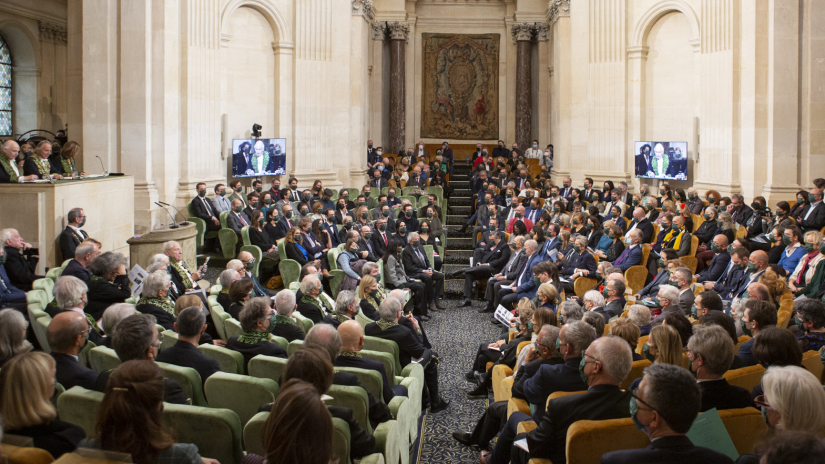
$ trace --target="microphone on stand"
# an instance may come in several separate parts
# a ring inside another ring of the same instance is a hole
[[[104,167],[102,160],[98,155],[95,155],[98,160],[99,160],[103,174],[104,177],[108,175],[108,173]]]
[[[173,224],[168,227],[171,229],[177,228],[179,227],[176,222],[174,216],[167,210],[165,206],[164,206],[159,202],[155,202],[155,204],[159,206],[163,209],[169,214],[173,221]]]
[[[184,218],[184,221],[181,222],[180,225],[189,225],[189,222],[185,220],[186,219],[174,205],[171,205],[160,201],[156,203],[158,203],[162,205],[171,207],[175,209],[177,213],[178,214],[182,216],[182,218]]]

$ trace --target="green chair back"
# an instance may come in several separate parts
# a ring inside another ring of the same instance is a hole
[[[51,269],[46,273],[45,277],[53,281],[54,283],[60,277],[65,267],[56,267]]]
[[[163,421],[176,432],[176,441],[182,443],[194,443],[198,448],[199,454],[215,459],[222,464],[237,464],[242,460],[244,455],[241,441],[242,435],[242,425],[236,413],[228,409],[224,409],[164,403]]]
[[[282,373],[286,366],[287,359],[262,355],[257,355],[250,360],[247,367],[249,376],[260,378],[270,379],[276,381],[280,381]]]
[[[209,295],[212,295],[217,296],[220,292],[222,290],[222,286],[218,283],[217,283],[211,287],[210,288]]]
[[[285,240],[279,240],[277,243],[278,252],[281,261],[288,259],[285,250]]]
[[[330,270],[329,272],[332,276],[330,283],[332,294],[331,296],[336,299],[339,292],[340,286],[343,280],[344,275],[344,271],[340,269],[336,269],[334,270]]]
[[[165,330],[162,332],[163,336],[163,341],[160,345],[160,349],[162,350],[170,348],[176,344],[179,338],[178,333],[172,330]]]
[[[328,251],[328,258],[330,269],[330,271],[338,269],[337,263],[337,259],[340,253],[340,251],[336,246]]]
[[[39,289],[34,289],[26,293],[27,304],[30,306],[35,305],[39,310],[44,311],[50,302],[50,300],[45,290]]]
[[[225,329],[227,340],[231,339],[232,337],[239,336],[243,334],[243,330],[240,324],[240,322],[233,318],[229,317],[225,323]]]
[[[193,405],[200,406],[208,406],[203,393],[203,383],[197,371],[192,368],[177,366],[172,364],[157,362],[158,366],[164,371],[164,377],[172,379],[178,382],[181,386],[184,392],[191,401]]]
[[[429,199],[428,196],[422,196],[418,199],[417,204],[417,209],[422,209],[427,207]]]
[[[359,380],[366,390],[370,394],[382,401],[384,401],[382,391],[383,393],[383,381],[382,377],[378,371],[348,367],[334,367],[335,372],[342,371],[351,373],[357,376]]]
[[[49,278],[41,278],[33,281],[32,286],[33,290],[43,290],[46,294],[49,302],[53,301],[53,293],[54,281]]]
[[[51,317],[46,314],[36,319],[34,324],[32,324],[32,328],[35,335],[42,348],[46,353],[50,353],[50,349],[47,338],[47,328],[51,321]]]
[[[357,198],[361,193],[359,189],[357,188],[347,188],[347,190],[349,194],[349,199],[354,203]]]
[[[117,354],[113,349],[103,346],[99,346],[92,349],[89,353],[89,361],[92,369],[99,374],[105,371],[113,369],[119,366],[122,363]]]
[[[220,338],[225,341],[228,340],[225,329],[225,325],[227,320],[231,318],[229,314],[225,312],[222,306],[216,302],[216,304],[210,306],[210,310],[211,316],[217,332]]]
[[[227,222],[230,211],[224,211],[220,213],[219,217],[220,223],[222,228],[225,229],[229,227]]]
[[[413,196],[414,199],[414,196],[410,194],[412,191],[417,189],[420,190],[425,190],[414,186],[409,186],[402,189],[402,196]]]
[[[274,402],[279,390],[278,384],[274,380],[243,375],[219,372],[210,376],[206,381],[204,388],[210,408],[223,408],[233,410],[238,416],[243,425],[256,414],[261,405]]]
[[[289,342],[285,338],[278,336],[277,336],[270,334],[270,342],[276,344],[286,351],[288,347]]]
[[[218,295],[209,293],[211,294],[207,296],[207,301],[210,307],[220,305],[217,300],[217,296]]]
[[[298,324],[303,330],[305,334],[315,325],[312,320],[305,317],[297,312],[293,312],[293,317],[297,320]]]
[[[358,313],[356,315],[355,319],[362,327],[362,329],[366,327],[369,323],[376,322],[364,315],[364,313],[359,309]]]
[[[260,248],[254,245],[245,245],[240,248],[240,251],[244,251],[248,252],[252,255],[255,260],[253,264],[252,272],[256,277],[259,276],[260,267],[262,258],[262,252]]]
[[[424,245],[424,247],[423,247],[429,261],[430,265],[434,267],[435,266],[434,257],[434,250],[432,245]]]
[[[290,356],[299,350],[302,346],[304,341],[302,340],[293,340],[288,344],[287,351],[287,355]]]
[[[298,282],[301,270],[301,266],[297,261],[290,259],[285,259],[282,257],[279,263],[279,269],[283,282],[284,288],[289,288],[291,284]],[[282,243],[278,243],[279,254],[282,247]]]
[[[244,356],[239,352],[211,344],[203,344],[198,347],[199,351],[203,354],[215,360],[219,363],[220,369],[223,372],[234,374],[245,374],[244,363]]]
[[[368,359],[379,362],[383,365],[388,378],[392,382],[394,382],[395,377],[400,375],[400,371],[396,371],[396,364],[392,353],[387,352],[362,349],[360,353],[362,357]]]
[[[92,349],[96,347],[96,344],[92,342],[87,340],[84,346],[78,354],[78,362],[81,366],[89,368],[90,366],[90,353]]]
[[[128,297],[124,302],[128,304],[136,305],[138,301],[138,298],[132,297]]]
[[[390,353],[393,355],[396,366],[395,372],[401,372],[402,369],[400,363],[400,352],[397,343],[391,340],[387,340],[371,336],[365,336],[363,349],[365,350],[380,351]]]
[[[76,386],[60,394],[57,400],[57,411],[61,420],[81,427],[86,433],[87,439],[96,436],[96,430],[97,412],[103,399],[104,394],[100,392],[89,390],[79,386]]]
[[[223,259],[232,260],[236,255],[236,251],[238,244],[238,238],[237,234],[234,230],[227,228],[223,228],[218,231],[218,237],[221,247]],[[228,212],[223,212],[222,215]]]
[[[249,226],[246,226],[241,229],[241,233],[243,246],[252,246],[251,239],[250,241],[249,234]]]
[[[351,433],[349,425],[342,419],[333,417],[333,458],[336,459],[339,464],[350,464],[350,449]]]
[[[206,229],[206,225],[204,220],[196,216],[193,209],[191,201],[187,205],[187,209],[189,217],[186,219],[190,222],[192,222],[195,224],[197,232],[196,237],[196,247],[202,247],[204,244],[204,238]]]
[[[346,407],[352,410],[353,417],[362,429],[368,432],[366,433],[373,434],[373,429],[369,420],[369,409],[367,393],[365,389],[357,386],[350,386],[332,385],[326,393],[334,399],[328,401],[326,405]]]
[[[265,456],[266,452],[263,443],[263,433],[264,427],[269,417],[270,412],[259,412],[247,422],[243,429],[243,441],[245,451],[250,454],[256,454],[260,456]]]

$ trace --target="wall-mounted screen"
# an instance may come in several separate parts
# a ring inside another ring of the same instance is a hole
[[[687,161],[688,147],[687,142],[635,142],[635,176],[641,178],[687,180],[688,165]]]
[[[234,178],[270,176],[285,174],[286,148],[286,138],[261,138],[259,139],[234,139],[232,147],[233,158],[232,173]]]

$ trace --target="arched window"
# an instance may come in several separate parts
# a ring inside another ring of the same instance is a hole
[[[4,39],[0,35],[0,137],[12,136],[12,62],[10,50]]]

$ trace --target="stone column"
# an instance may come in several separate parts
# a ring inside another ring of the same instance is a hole
[[[522,150],[530,146],[532,121],[532,94],[531,71],[531,44],[535,29],[535,25],[528,23],[513,24],[511,31],[516,43],[516,96],[515,119],[515,134],[516,142]]]
[[[371,0],[352,0],[350,73],[350,127],[358,129],[351,132],[351,137],[349,141],[350,153],[349,185],[357,185],[365,183],[366,159],[363,148],[367,143],[368,137],[367,132],[369,96],[367,64],[369,60],[369,48],[371,32],[371,21],[374,17],[375,11]]]
[[[570,5],[568,0],[552,0],[545,16],[551,26],[552,40],[551,119],[551,131],[553,135],[554,153],[554,165],[552,178],[556,185],[561,185],[563,178],[571,174],[572,165],[571,154],[572,148],[571,127],[571,109],[572,105],[571,92],[572,87],[571,64],[571,42]]]
[[[405,121],[406,117],[405,106],[406,95],[405,90],[406,69],[405,62],[406,58],[405,53],[406,41],[409,30],[409,25],[403,22],[388,23],[390,38],[390,78],[389,140],[385,149],[385,153],[397,153],[404,148],[405,140]]]
[[[387,139],[388,127],[385,104],[387,100],[385,94],[388,89],[384,77],[384,48],[387,35],[387,27],[385,22],[372,22],[371,27],[372,48],[371,57],[371,62],[368,68],[370,72],[370,94],[369,129],[368,138],[373,139],[377,146],[383,146]]]

